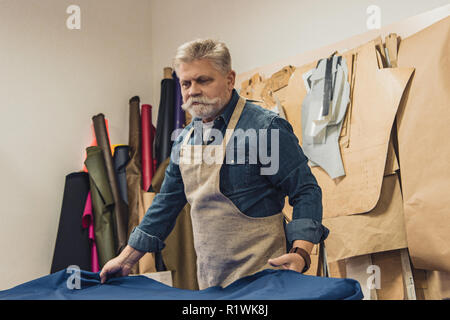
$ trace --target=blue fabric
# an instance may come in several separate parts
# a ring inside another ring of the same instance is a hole
[[[17,286],[8,290],[0,291],[0,299],[17,300],[153,300],[342,300],[361,300],[363,296],[360,285],[356,280],[318,277],[301,274],[295,271],[266,269],[253,275],[242,278],[223,288],[217,286],[198,291],[174,288],[144,276],[129,276],[109,279],[105,284],[101,284],[99,274],[81,270],[80,274],[81,282],[81,289],[68,289],[67,280],[73,275],[65,270],[60,271]]]
[[[293,209],[293,219],[286,227],[286,236],[289,248],[294,240],[306,240],[316,244],[322,241],[328,236],[329,231],[322,223],[322,191],[308,165],[308,159],[304,154],[289,122],[281,118],[275,113],[247,101],[246,105],[236,127],[245,131],[249,129],[267,129],[268,135],[267,154],[271,155],[272,149],[279,148],[279,168],[274,174],[266,175],[260,175],[260,168],[269,166],[261,163],[258,156],[258,163],[252,163],[250,153],[248,138],[246,143],[244,164],[232,164],[224,163],[221,169],[220,191],[227,197],[245,214],[252,217],[265,217],[281,212],[284,206],[286,194]],[[131,247],[141,251],[155,252],[164,248],[164,241],[172,230],[178,215],[187,202],[184,191],[184,186],[179,167],[176,160],[179,156],[179,146],[185,135],[199,118],[195,118],[179,135],[172,146],[171,159],[165,173],[165,177],[160,192],[155,197],[143,220],[130,236],[128,243]],[[223,135],[239,98],[237,91],[233,90],[232,97],[221,115],[215,119],[213,129],[220,130]],[[271,129],[278,129],[279,137],[277,145],[271,145]],[[197,141],[202,142],[201,136],[193,134],[189,140],[191,144]]]

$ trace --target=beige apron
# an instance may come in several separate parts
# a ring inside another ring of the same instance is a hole
[[[274,258],[286,253],[286,241],[283,223],[283,214],[279,213],[271,216],[258,218],[249,217],[240,211],[231,200],[220,192],[220,171],[224,157],[210,165],[211,161],[202,161],[202,154],[206,148],[212,148],[221,155],[225,155],[225,148],[232,134],[244,107],[246,100],[240,97],[227,128],[227,133],[221,145],[191,145],[187,143],[193,131],[193,127],[185,137],[180,147],[180,169],[183,179],[186,197],[191,206],[191,215],[195,250],[197,255],[197,276],[200,289],[218,285],[224,287],[238,279],[268,268],[272,268],[267,262],[269,258]]]

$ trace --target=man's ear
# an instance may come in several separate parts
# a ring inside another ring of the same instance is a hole
[[[229,72],[227,76],[227,82],[230,90],[232,90],[234,88],[235,84],[236,72],[233,70],[229,71]]]

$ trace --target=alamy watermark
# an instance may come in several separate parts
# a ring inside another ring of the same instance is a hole
[[[81,29],[81,10],[79,6],[77,5],[71,4],[73,5],[68,6],[66,10],[66,13],[71,14],[66,20],[66,27],[70,30],[77,30]]]
[[[71,265],[66,269],[66,273],[70,273],[71,274],[66,281],[66,285],[69,290],[72,290],[77,289],[77,290],[81,289],[81,274],[80,267],[76,265]]]
[[[202,145],[203,134],[201,121],[194,121],[193,128],[193,145],[187,144],[188,148],[183,148],[181,154],[182,143],[174,144],[174,157],[172,161],[177,164],[197,164],[204,163],[209,165],[214,164],[258,164],[258,159],[261,166],[260,175],[273,175],[277,173],[279,169],[279,146],[280,140],[279,133],[279,129],[251,129],[244,130],[240,128],[236,129],[226,129],[225,137],[220,130],[213,128],[210,130],[209,139],[212,143],[206,145]],[[230,136],[226,148],[223,147],[224,138]],[[172,139],[178,135],[179,131],[174,131],[172,135]]]
[[[366,25],[368,30],[379,29],[381,28],[381,9],[379,6],[375,5],[371,5],[367,7],[366,12],[369,15],[366,21]]]
[[[377,265],[370,265],[369,267],[368,265],[366,272],[371,275],[368,277],[366,282],[367,288],[371,290],[376,289],[380,289],[381,287],[381,276],[380,267]]]

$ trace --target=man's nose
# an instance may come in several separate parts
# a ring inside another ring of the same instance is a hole
[[[200,86],[194,82],[193,82],[189,88],[189,89],[188,93],[189,97],[194,97],[201,96],[202,94],[202,92]]]

